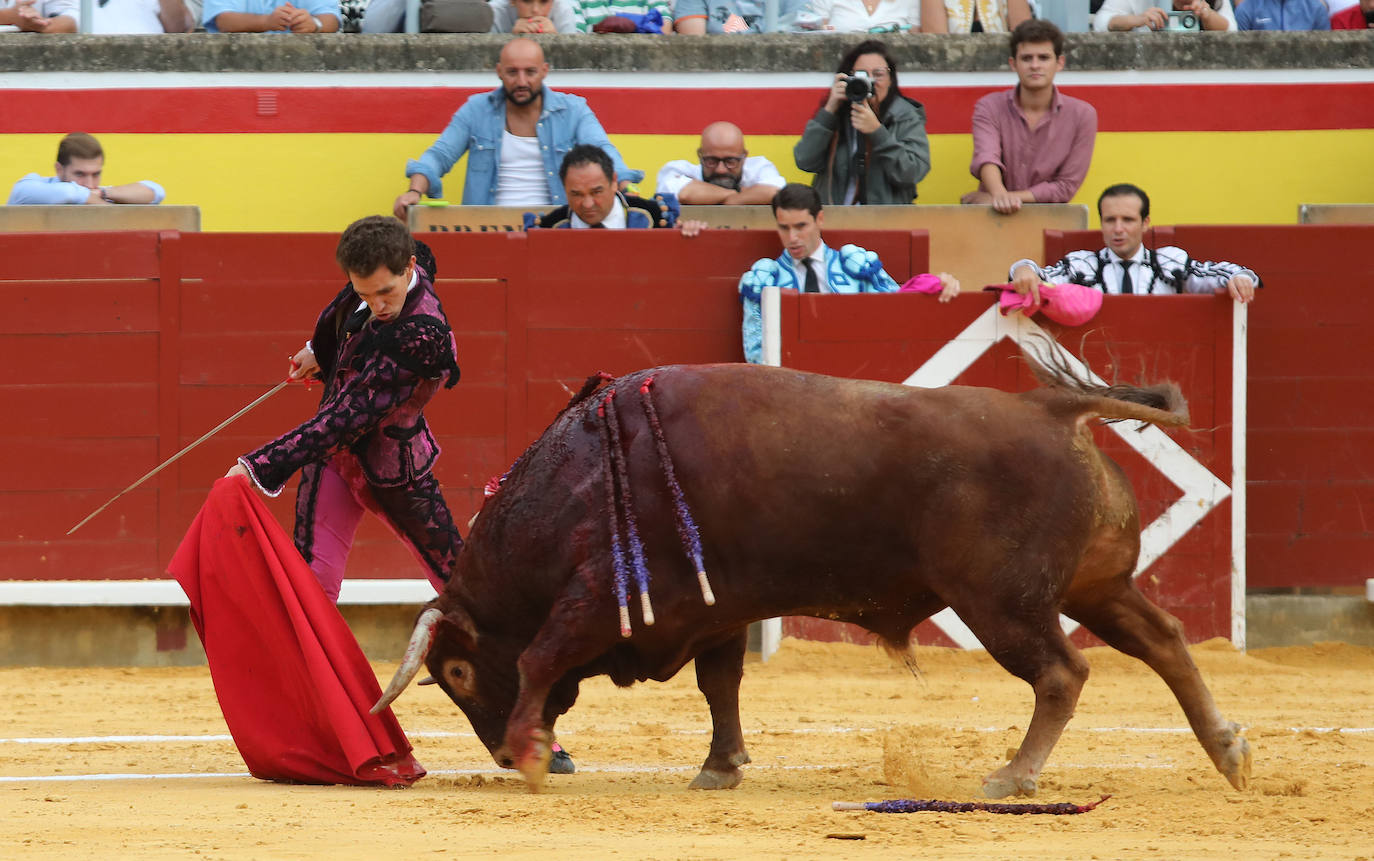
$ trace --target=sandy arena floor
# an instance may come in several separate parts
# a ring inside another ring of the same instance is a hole
[[[1093,671],[1071,724],[1047,766],[1038,801],[1090,802],[1109,792],[1113,797],[1095,811],[1077,816],[839,813],[829,809],[833,800],[869,801],[904,797],[976,800],[980,780],[1018,743],[1031,709],[1030,690],[980,654],[919,648],[920,680],[875,648],[786,641],[773,661],[747,666],[742,711],[753,762],[737,790],[711,793],[686,790],[706,752],[709,719],[689,668],[670,683],[618,690],[602,678],[586,683],[578,704],[558,726],[581,771],[574,776],[551,776],[543,794],[530,795],[517,775],[497,770],[457,709],[434,687],[410,689],[395,708],[430,776],[408,791],[276,785],[248,778],[224,727],[206,669],[0,669],[0,857],[31,859],[142,858],[275,859],[440,857],[726,859],[760,858],[965,859],[1374,859],[1374,650],[1336,644],[1239,654],[1221,640],[1193,651],[1225,714],[1245,725],[1255,754],[1250,791],[1236,792],[1212,769],[1163,683],[1141,666],[1104,648],[1087,651]]]

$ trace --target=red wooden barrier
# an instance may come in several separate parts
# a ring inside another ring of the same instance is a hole
[[[0,471],[0,579],[128,579],[157,577],[210,483],[240,453],[311,413],[319,392],[290,388],[67,539],[62,533],[112,494],[280,379],[287,357],[300,346],[318,310],[343,282],[332,260],[335,235],[123,234],[0,235],[0,294],[10,312],[0,322],[0,358],[9,372],[0,389],[8,417],[0,432],[9,455]],[[552,231],[533,234],[429,234],[441,267],[439,289],[459,337],[463,382],[437,399],[431,414],[445,450],[438,469],[459,518],[475,510],[481,483],[507,466],[588,374],[674,361],[737,361],[740,356],[735,278],[753,259],[778,252],[777,238],[769,231],[714,231],[690,241],[664,231],[592,237]],[[1261,272],[1266,285],[1250,312],[1249,585],[1258,588],[1353,588],[1373,575],[1366,512],[1374,511],[1374,468],[1366,456],[1374,439],[1366,334],[1374,320],[1370,226],[1178,227],[1154,237],[1182,245],[1199,258],[1241,261]],[[926,297],[808,297],[800,308],[826,309],[804,319],[820,368],[848,375],[897,379],[934,351],[935,336],[974,318],[986,301],[969,295],[945,307]],[[1103,340],[1113,341],[1125,376],[1197,376],[1211,360],[1206,316],[1161,320],[1141,307],[1220,308],[1226,303],[1182,297],[1168,300],[1109,299],[1087,346],[1092,367],[1110,373]],[[835,246],[851,240],[878,250],[898,280],[925,268],[925,236],[918,233],[844,235],[826,234]],[[413,560],[369,522],[355,554],[354,577],[414,576]],[[1225,429],[1225,403],[1197,380],[1186,385],[1196,427]],[[1005,357],[976,362],[960,380],[1023,388],[1025,381]],[[1156,476],[1135,479],[1148,515],[1166,500],[1169,486]],[[1048,253],[1101,245],[1099,233],[1062,236]],[[830,337],[873,341],[861,360]],[[1219,604],[1190,597],[1213,621],[1189,620],[1190,627],[1217,623]],[[1174,553],[1215,554],[1215,547],[1191,538]],[[289,492],[273,504],[280,517],[289,518]],[[1186,445],[1206,454],[1205,440],[1191,435]],[[1193,582],[1181,594],[1206,594],[1208,587]]]
[[[1370,544],[1374,507],[1374,399],[1374,365],[1368,359],[1369,332],[1374,325],[1374,261],[1367,252],[1374,242],[1374,225],[1234,226],[1181,226],[1157,229],[1154,244],[1176,244],[1196,258],[1242,263],[1259,273],[1265,285],[1249,310],[1247,584],[1250,589],[1308,589],[1362,592],[1365,580],[1374,576]],[[1071,249],[1101,247],[1100,233],[1088,231],[1047,237],[1046,258],[1055,259]]]
[[[318,234],[146,234],[0,235],[0,296],[11,311],[0,323],[0,358],[12,372],[0,389],[9,416],[0,433],[10,454],[0,478],[0,580],[157,579],[211,484],[239,455],[311,415],[320,391],[290,386],[67,538],[63,534],[88,512],[280,380],[322,307],[344,283],[332,258],[337,236]],[[736,278],[757,258],[780,253],[772,231],[714,230],[689,241],[670,231],[426,235],[439,263],[438,290],[458,339],[463,381],[437,397],[428,414],[444,451],[436,468],[456,516],[464,522],[477,509],[485,480],[504,471],[591,373],[621,373],[656,364],[741,360]],[[371,518],[364,520],[349,571],[356,578],[416,577],[415,561]],[[924,232],[833,232],[831,243],[859,242],[878,252],[897,279],[926,268],[927,242]],[[289,524],[294,487],[269,504]]]
[[[982,352],[976,345],[966,358],[933,357],[954,339],[978,345],[991,305],[990,294],[965,294],[946,306],[929,297],[908,294],[870,297],[784,296],[782,302],[783,366],[901,383],[924,365],[928,372],[944,362],[943,380],[1020,391],[1036,387],[1013,341],[1001,339]],[[1229,300],[1211,297],[1107,297],[1102,310],[1086,328],[1067,330],[1037,316],[1035,321],[1106,380],[1178,380],[1190,404],[1193,428],[1170,436],[1227,486],[1231,480],[1230,444],[1232,311]],[[1182,620],[1192,640],[1231,635],[1230,504],[1222,500],[1137,579],[1146,595]],[[1098,445],[1128,472],[1140,504],[1142,526],[1151,523],[1180,499],[1181,490],[1115,433],[1098,428]],[[852,626],[806,618],[785,619],[784,633],[807,638],[868,642],[872,637]],[[923,642],[949,643],[951,638],[927,621],[916,632]]]

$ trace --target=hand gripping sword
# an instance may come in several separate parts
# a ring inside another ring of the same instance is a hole
[[[135,489],[167,467],[278,392],[292,381],[289,378],[280,382],[197,439],[141,477],[102,505],[65,533],[69,536],[127,493]]]

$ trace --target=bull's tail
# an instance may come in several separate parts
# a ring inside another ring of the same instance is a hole
[[[1186,402],[1177,384],[1170,380],[1143,386],[1124,384],[1105,385],[1096,383],[1070,365],[1058,351],[1047,350],[1034,357],[1028,351],[1023,351],[1024,357],[1043,388],[1070,393],[1076,396],[1069,403],[1070,412],[1080,419],[1100,418],[1108,421],[1135,420],[1164,427],[1186,427],[1190,421]]]

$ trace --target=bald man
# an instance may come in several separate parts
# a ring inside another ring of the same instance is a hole
[[[617,175],[624,184],[643,180],[644,172],[629,169],[583,98],[546,89],[542,84],[550,67],[538,42],[517,37],[502,47],[496,68],[502,87],[472,97],[457,111],[440,137],[418,160],[407,161],[406,170],[410,188],[396,199],[393,212],[404,222],[409,206],[419,203],[424,194],[436,199],[443,196],[442,179],[465,152],[469,154],[461,202],[465,205],[544,207],[567,202],[559,174],[561,156],[580,143],[601,147],[613,161]]]
[[[680,160],[670,161],[658,172],[656,193],[676,195],[682,205],[727,205],[770,204],[774,196],[786,183],[777,169],[767,158],[747,155],[742,131],[731,122],[715,122],[702,131],[697,163]]]

